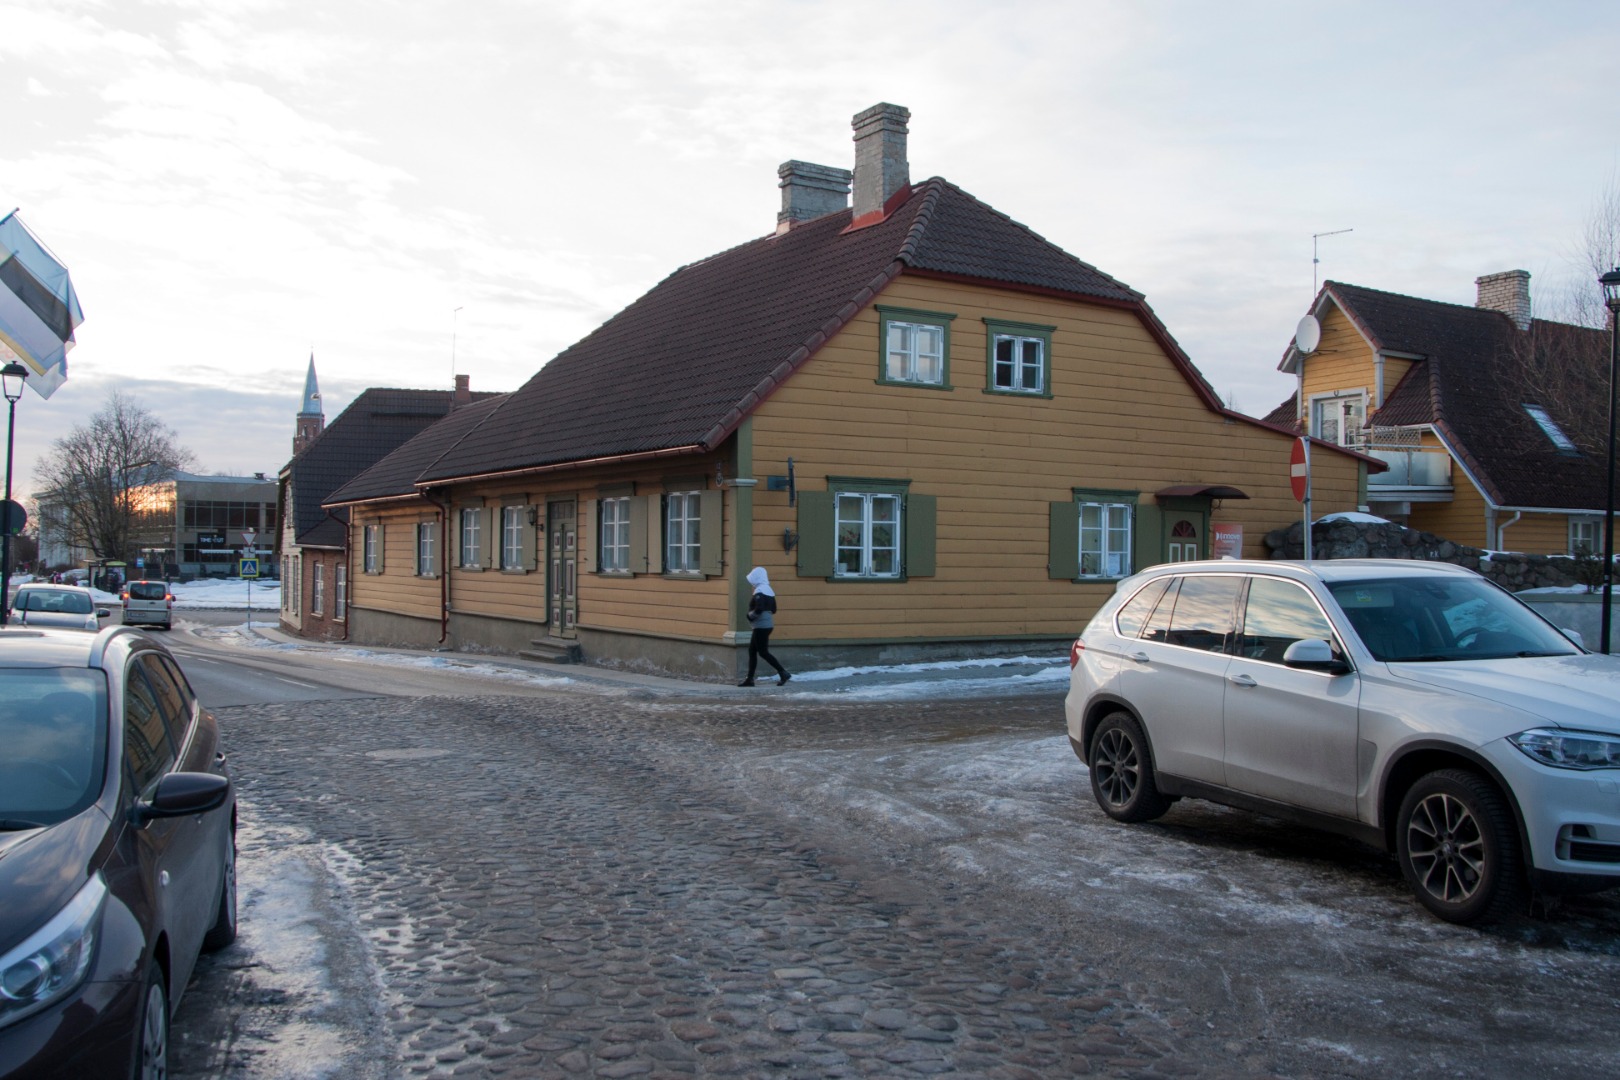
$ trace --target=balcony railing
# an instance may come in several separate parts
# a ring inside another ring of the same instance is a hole
[[[1369,475],[1367,479],[1370,487],[1437,488],[1449,489],[1451,485],[1451,457],[1443,452],[1375,448],[1365,451],[1371,456],[1383,461],[1388,465],[1387,471]]]

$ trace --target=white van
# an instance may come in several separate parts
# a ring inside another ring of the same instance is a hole
[[[173,596],[164,580],[137,580],[127,581],[121,593],[124,625],[149,625],[169,629],[172,624]]]

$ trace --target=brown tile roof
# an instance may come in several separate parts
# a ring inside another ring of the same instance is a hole
[[[783,380],[905,269],[1083,296],[1146,310],[1139,293],[1069,254],[940,178],[919,184],[881,223],[849,231],[850,211],[827,215],[681,268],[542,368],[484,423],[417,478],[422,484],[617,456],[715,448]],[[1213,402],[1214,396],[1187,361],[1185,368]]]
[[[356,397],[319,435],[282,469],[290,481],[295,542],[302,546],[341,548],[345,541],[345,524],[328,516],[321,505],[328,495],[444,416],[449,409],[452,391],[381,388],[369,388]],[[475,399],[491,396],[479,393]]]
[[[437,460],[501,406],[511,395],[480,395],[473,403],[459,407],[419,432],[396,449],[334,491],[324,501],[328,507],[357,502],[419,496],[416,479]]]
[[[1592,446],[1580,454],[1560,450],[1524,409],[1525,404],[1540,404],[1571,437],[1582,429],[1566,390],[1560,394],[1526,376],[1523,358],[1532,353],[1570,371],[1569,385],[1599,390],[1608,384],[1609,332],[1535,319],[1528,330],[1521,332],[1507,315],[1489,310],[1428,300],[1330,281],[1323,289],[1377,349],[1423,356],[1388,394],[1384,405],[1370,420],[1380,426],[1432,424],[1497,506],[1601,510],[1607,459]]]

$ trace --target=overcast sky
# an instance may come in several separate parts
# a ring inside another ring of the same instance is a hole
[[[1527,268],[1538,300],[1572,281],[1582,225],[1620,167],[1620,20],[1609,2],[1387,4],[802,0],[554,2],[349,0],[326,6],[268,0],[0,0],[0,215],[12,207],[70,268],[86,313],[66,384],[48,402],[28,393],[18,405],[16,490],[28,493],[34,461],[119,386],[170,425],[208,472],[273,473],[286,461],[311,348],[330,421],[366,386],[447,388],[458,371],[478,390],[512,391],[550,358],[682,265],[771,231],[780,200],[775,167],[791,157],[850,168],[852,114],[882,100],[909,107],[911,179],[940,175],[1141,292],[1223,398],[1264,415],[1292,386],[1275,368],[1319,277],[1471,305],[1477,275]]]

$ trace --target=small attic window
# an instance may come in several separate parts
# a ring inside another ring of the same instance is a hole
[[[1571,455],[1578,454],[1578,449],[1550,416],[1544,407],[1526,403],[1523,407],[1530,416],[1553,443],[1561,453]]]

